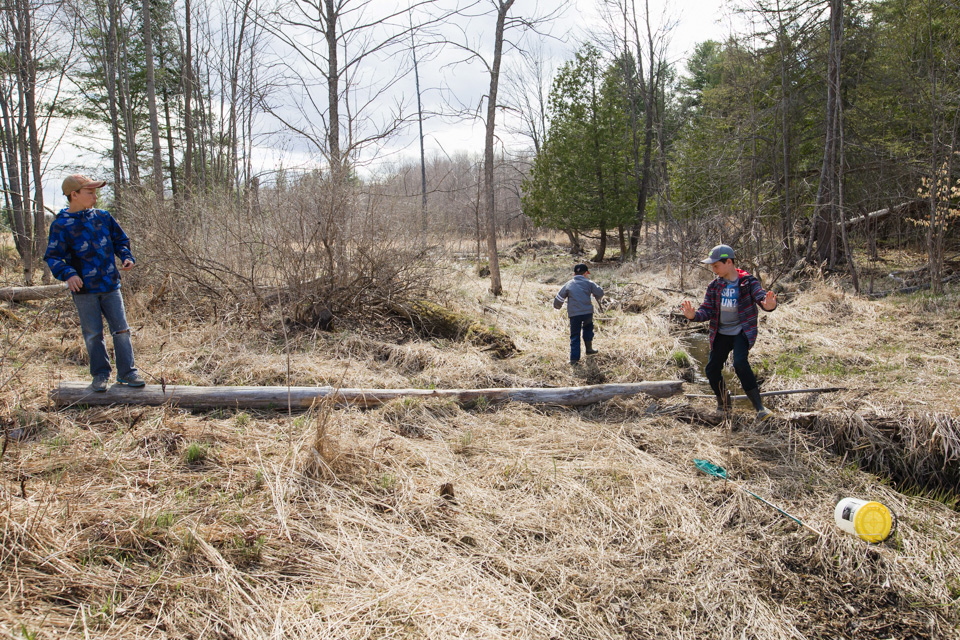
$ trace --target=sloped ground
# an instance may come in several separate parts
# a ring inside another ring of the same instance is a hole
[[[895,491],[889,481],[856,469],[857,452],[834,456],[828,440],[870,412],[907,417],[939,416],[939,443],[950,443],[958,414],[957,295],[861,301],[825,284],[797,294],[764,319],[753,359],[767,389],[843,385],[846,393],[788,397],[772,403],[779,417],[758,428],[739,405],[732,425],[710,426],[708,401],[626,399],[578,410],[517,405],[461,407],[441,402],[398,402],[369,412],[320,407],[301,415],[223,411],[190,414],[173,408],[51,408],[44,393],[60,379],[86,379],[82,345],[69,301],[14,307],[15,319],[4,319],[4,358],[0,394],[5,429],[23,429],[24,438],[7,442],[0,465],[0,568],[4,576],[0,625],[7,636],[31,638],[960,638],[960,515],[941,501]],[[561,258],[525,255],[504,272],[505,296],[490,300],[471,269],[451,272],[442,304],[484,317],[511,336],[522,354],[501,361],[473,345],[452,340],[402,341],[358,328],[327,334],[268,335],[240,317],[214,324],[171,310],[148,313],[144,296],[126,294],[143,372],[172,384],[288,384],[305,385],[459,387],[563,385],[675,377],[682,336],[666,315],[680,303],[675,277],[626,267],[593,267],[594,277],[618,300],[648,296],[629,312],[620,305],[598,317],[597,356],[576,371],[566,365],[566,318],[549,304],[570,266]],[[832,507],[845,495],[879,500],[899,515],[898,533],[883,545],[869,545],[836,529]],[[823,533],[819,538],[738,489],[698,472],[691,459],[703,457],[726,467],[732,477]],[[790,418],[799,411],[824,417],[811,424]],[[886,449],[874,447],[873,467],[882,470]],[[944,464],[956,468],[959,451],[947,449]]]

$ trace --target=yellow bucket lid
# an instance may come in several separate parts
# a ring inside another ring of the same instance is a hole
[[[887,507],[880,503],[872,501],[861,506],[857,509],[854,524],[855,531],[865,541],[875,543],[884,541],[891,533],[893,521],[891,513]]]

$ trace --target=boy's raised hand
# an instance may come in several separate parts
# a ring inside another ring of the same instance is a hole
[[[686,318],[691,320],[694,319],[696,311],[695,311],[691,302],[689,301],[684,301],[681,305],[681,310],[683,314]]]
[[[770,311],[774,310],[777,305],[777,297],[775,293],[771,291],[767,291],[764,299],[761,304],[765,310]]]

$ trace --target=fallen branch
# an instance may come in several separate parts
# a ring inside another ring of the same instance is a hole
[[[57,297],[65,293],[69,290],[66,283],[58,283],[60,284],[38,286],[20,287],[12,287],[0,288],[0,300],[19,302],[47,299]]]
[[[898,214],[906,212],[911,207],[921,204],[925,201],[918,200],[910,201],[894,206],[868,213],[864,215],[841,222],[835,223],[838,228],[842,225],[849,227],[856,225],[867,220],[874,220],[883,218],[893,214]]]
[[[920,285],[904,287],[898,289],[876,292],[867,294],[867,297],[874,299],[884,298],[884,297],[895,294],[906,294],[918,292],[918,291],[930,289],[931,286],[929,282],[928,282]],[[960,279],[960,274],[953,274],[941,280],[941,284],[948,284],[956,280]]]
[[[50,392],[51,399],[59,406],[79,404],[92,405],[120,404],[157,406],[169,403],[183,408],[196,409],[228,408],[275,409],[289,407],[307,410],[317,401],[330,397],[337,405],[352,405],[366,408],[375,407],[401,397],[449,399],[461,403],[469,403],[484,399],[492,403],[509,402],[571,406],[583,406],[625,396],[644,394],[657,398],[672,396],[682,392],[682,380],[669,380],[616,384],[605,384],[581,387],[543,388],[506,388],[437,390],[415,389],[337,389],[333,387],[208,387],[165,385],[151,385],[138,389],[115,385],[103,393],[93,392],[88,383],[64,382]]]
[[[786,390],[763,392],[759,396],[766,397],[806,393],[822,393],[842,391],[847,390],[846,388],[836,387],[830,387],[826,388],[813,388]],[[689,398],[715,398],[715,394],[683,394]],[[731,400],[747,399],[747,395],[730,395]]]

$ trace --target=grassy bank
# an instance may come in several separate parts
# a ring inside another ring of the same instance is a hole
[[[960,638],[960,514],[927,493],[898,491],[883,470],[914,470],[917,488],[935,471],[957,473],[958,297],[894,297],[868,303],[823,282],[786,298],[778,312],[764,315],[752,358],[765,389],[844,385],[844,393],[774,399],[777,419],[755,427],[746,406],[738,406],[731,425],[715,426],[708,400],[621,400],[577,410],[519,405],[462,407],[445,402],[401,401],[369,412],[321,406],[306,414],[219,411],[189,413],[173,408],[51,408],[44,395],[59,379],[86,380],[83,348],[69,300],[19,306],[5,322],[5,349],[0,400],[5,429],[23,429],[24,438],[7,442],[0,465],[3,597],[0,626],[11,637],[50,638],[651,638]],[[592,272],[614,303],[597,318],[599,355],[575,370],[567,365],[566,319],[550,302],[571,267],[568,257],[542,249],[506,262],[503,298],[489,299],[473,265],[450,266],[436,301],[509,334],[520,354],[501,360],[480,344],[451,337],[417,338],[408,327],[382,322],[341,327],[335,332],[281,331],[272,319],[220,313],[215,323],[176,299],[150,311],[147,290],[126,292],[139,363],[147,377],[170,384],[326,385],[421,388],[566,385],[676,378],[684,328],[668,317],[682,299],[675,274],[632,266],[593,266]],[[836,529],[832,507],[846,495],[878,500],[898,514],[897,533],[883,545],[869,545]],[[693,457],[725,465],[731,476],[825,534],[820,538],[747,495],[696,470]],[[688,285],[700,297],[707,273]],[[890,456],[915,456],[909,465]]]

